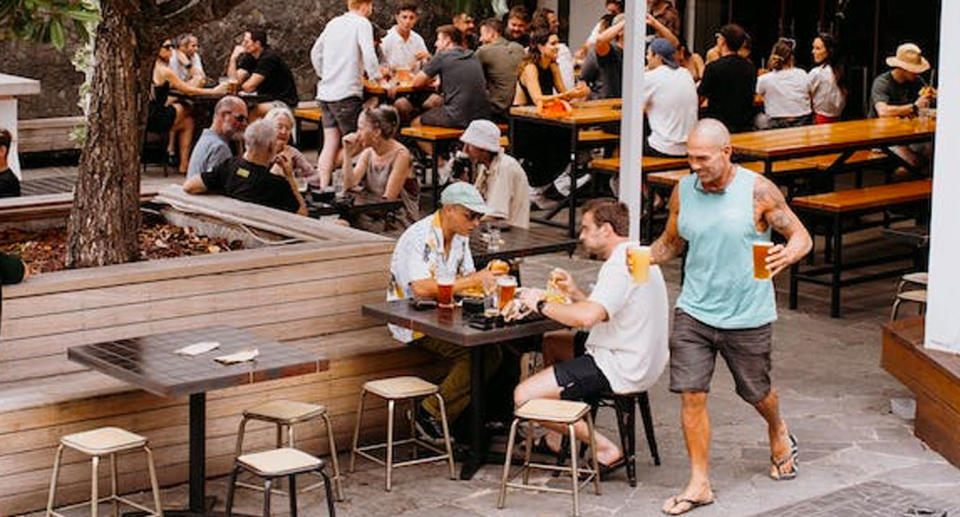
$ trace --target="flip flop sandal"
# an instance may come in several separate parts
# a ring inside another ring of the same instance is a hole
[[[798,471],[798,466],[799,454],[797,441],[794,435],[788,434],[791,443],[790,452],[786,457],[778,461],[772,456],[770,459],[776,474],[771,474],[771,478],[776,481],[790,480],[796,478]],[[791,468],[784,473],[781,468],[788,463],[791,463]]]
[[[598,462],[600,481],[605,481],[613,473],[622,468],[626,467],[626,460],[623,456],[609,465]]]
[[[716,499],[712,499],[708,501],[697,501],[685,498],[672,497],[674,504],[673,509],[682,504],[686,504],[690,506],[683,511],[675,512],[668,512],[664,510],[661,511],[666,515],[681,515],[689,512],[697,508],[710,505],[714,503]]]

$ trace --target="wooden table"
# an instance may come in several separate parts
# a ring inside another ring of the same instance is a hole
[[[491,251],[488,247],[488,243],[480,238],[480,232],[475,232],[470,238],[471,254],[475,264],[478,269],[485,267],[487,263],[494,259],[507,260],[529,256],[565,251],[572,255],[578,244],[579,240],[556,235],[557,232],[542,228],[528,229],[509,227],[505,230],[501,230],[501,238],[503,242],[496,251]]]
[[[543,333],[564,328],[561,324],[547,318],[486,330],[475,329],[469,326],[460,309],[415,311],[407,299],[366,305],[362,309],[363,315],[404,327],[434,338],[460,346],[469,348],[471,365],[471,410],[470,414],[471,444],[470,452],[462,467],[460,477],[463,481],[470,479],[486,461],[487,444],[483,433],[484,413],[484,348],[519,339],[542,335]]]
[[[308,214],[312,217],[318,217],[328,215],[338,215],[348,218],[355,216],[361,213],[376,211],[390,211],[403,207],[401,199],[389,200],[364,191],[365,192],[348,192],[347,197],[335,199],[332,203],[326,203],[313,200],[312,195],[307,194],[306,198],[308,209]]]
[[[327,360],[294,347],[259,337],[246,331],[224,326],[214,326],[71,347],[67,351],[69,359],[160,396],[169,397],[189,396],[189,508],[182,514],[191,515],[205,515],[209,506],[205,491],[205,407],[207,391],[240,386],[265,381],[326,371],[330,368]],[[257,348],[260,355],[253,361],[230,365],[220,365],[213,358],[250,348]],[[221,343],[218,349],[192,357],[175,354],[176,349],[202,341],[215,341]],[[180,513],[164,512],[168,516]]]
[[[603,125],[619,125],[622,114],[620,108],[623,102],[618,99],[608,99],[597,101],[587,101],[576,104],[572,112],[558,117],[546,116],[538,113],[536,106],[511,107],[510,112],[509,140],[512,154],[516,144],[519,131],[536,131],[538,127],[562,127],[568,135],[570,150],[570,168],[571,192],[567,199],[567,206],[569,210],[568,221],[566,225],[551,220],[563,207],[563,203],[541,219],[531,219],[540,223],[568,229],[570,237],[576,237],[576,187],[577,167],[576,152],[578,148],[579,130],[586,126]]]
[[[840,170],[848,159],[857,151],[863,149],[882,148],[887,155],[902,165],[912,168],[890,149],[894,146],[931,142],[935,133],[936,123],[932,121],[922,125],[916,119],[876,118],[840,122],[735,134],[730,138],[734,153],[742,157],[754,158],[763,162],[765,175],[773,172],[773,162],[816,155],[840,152],[839,156],[825,171],[829,173]]]
[[[416,87],[412,86],[412,83],[404,82],[396,86],[396,93],[399,95],[420,92],[435,92],[436,88],[432,84],[428,84],[421,87]],[[387,94],[387,89],[385,85],[381,83],[364,80],[364,90],[365,94],[375,96],[383,96]]]
[[[686,157],[669,157],[643,156],[641,164],[641,172],[645,174],[653,172],[658,172],[688,168],[688,161]],[[608,173],[619,174],[620,168],[620,157],[612,157],[598,159],[591,161],[589,165],[591,169]]]

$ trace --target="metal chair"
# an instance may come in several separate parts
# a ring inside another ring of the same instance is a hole
[[[232,516],[235,489],[239,472],[244,470],[264,479],[264,492],[263,517],[269,517],[273,481],[279,478],[287,477],[289,485],[289,497],[290,513],[292,517],[297,517],[297,502],[296,475],[315,472],[323,477],[326,493],[328,516],[335,517],[335,510],[331,482],[324,469],[325,465],[322,460],[304,452],[293,448],[282,448],[240,456],[236,459],[230,478],[225,506],[226,517]]]

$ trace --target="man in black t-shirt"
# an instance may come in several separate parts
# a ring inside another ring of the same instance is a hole
[[[21,194],[20,183],[18,178],[9,167],[8,160],[8,155],[12,141],[12,136],[10,132],[5,129],[0,128],[0,198],[7,197],[19,197]]]
[[[183,186],[184,191],[190,194],[212,193],[225,195],[232,198],[302,215],[307,215],[307,208],[293,177],[292,164],[285,155],[277,154],[276,130],[272,121],[260,120],[249,125],[244,135],[246,150],[243,156],[227,160],[210,171],[204,172],[187,180]]]
[[[299,101],[294,78],[289,68],[278,54],[268,46],[266,32],[261,29],[252,29],[244,33],[242,45],[235,48],[231,57],[229,69],[234,71],[240,83],[240,91],[254,93],[266,97],[266,102],[261,102],[250,114],[251,120],[261,117],[273,106],[273,101],[282,101],[291,109],[295,109]]]
[[[698,92],[701,100],[706,99],[708,103],[703,118],[714,118],[724,123],[732,133],[753,130],[753,119],[755,114],[754,99],[757,77],[756,69],[752,63],[737,54],[744,42],[746,35],[742,28],[735,24],[729,24],[722,27],[717,35],[717,44],[721,57],[706,66]]]
[[[581,70],[581,78],[591,85],[592,97],[601,99],[620,98],[622,94],[623,46],[625,19],[623,13],[615,16],[608,17],[607,22],[609,26],[603,29],[598,35],[594,47],[589,50],[587,58]]]
[[[436,54],[414,78],[413,85],[416,88],[426,85],[439,74],[441,80],[442,105],[431,109],[413,121],[412,126],[426,125],[457,128],[465,128],[472,120],[489,118],[490,108],[486,90],[486,83],[482,65],[473,52],[462,47],[462,34],[452,25],[445,25],[437,28]]]

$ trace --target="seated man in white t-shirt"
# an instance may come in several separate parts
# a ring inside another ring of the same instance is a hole
[[[585,207],[582,218],[580,240],[587,252],[604,258],[594,289],[588,296],[580,290],[566,271],[554,270],[557,285],[573,302],[569,304],[546,301],[544,291],[537,289],[523,289],[517,295],[524,303],[546,317],[573,328],[590,328],[589,334],[568,332],[551,334],[544,339],[544,360],[555,363],[522,382],[513,392],[517,407],[532,399],[592,400],[602,393],[632,393],[645,391],[655,383],[668,362],[668,300],[664,281],[658,266],[650,266],[648,282],[641,284],[634,283],[627,266],[626,249],[631,243],[628,238],[629,211],[626,205],[612,199],[591,200]],[[596,431],[597,459],[603,471],[625,464],[623,451],[610,439]],[[562,427],[543,423],[551,431],[547,436],[547,447],[559,451]],[[587,425],[581,421],[574,427],[578,440],[589,444]]]
[[[695,84],[688,70],[680,66],[675,59],[676,50],[673,44],[662,38],[657,38],[647,47],[647,57],[648,69],[644,77],[641,101],[648,121],[649,135],[644,141],[644,156],[686,157],[686,144],[687,136],[697,122],[699,101]]]

